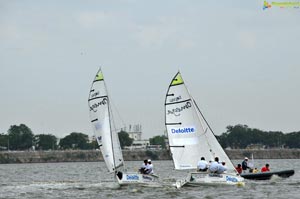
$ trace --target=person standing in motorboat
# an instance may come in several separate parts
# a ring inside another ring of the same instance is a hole
[[[151,159],[148,159],[147,163],[148,163],[146,167],[146,172],[144,173],[149,174],[153,174],[154,173],[153,169],[153,165],[151,161]]]
[[[219,166],[219,158],[217,157],[215,157],[215,161],[211,162],[210,166],[209,167],[209,171],[212,173],[217,173]]]
[[[203,172],[207,171],[208,167],[208,163],[203,156],[202,158],[201,156],[201,160],[198,162],[197,167],[197,171]]]
[[[270,171],[269,166],[269,164],[266,164],[263,168],[262,166],[261,172],[266,172]]]
[[[249,158],[245,157],[243,162],[242,163],[242,167],[243,173],[246,173],[247,169],[251,169],[248,165],[248,159]]]

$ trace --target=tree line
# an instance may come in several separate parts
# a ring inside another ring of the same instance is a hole
[[[250,128],[246,125],[239,124],[234,126],[226,126],[226,132],[221,134],[220,136],[216,136],[219,142],[222,146],[224,148],[240,149],[244,149],[252,145],[258,145],[264,148],[300,148],[300,131],[288,133],[284,134],[283,132],[279,131],[264,131],[254,128]]]
[[[83,150],[98,149],[99,147],[97,141],[94,139],[90,140],[87,134],[77,132],[73,132],[70,134],[59,140],[57,137],[51,134],[42,134],[34,135],[32,131],[29,127],[24,124],[18,125],[13,125],[8,129],[7,133],[0,134],[0,150],[59,150],[78,149]],[[129,137],[129,133],[122,131],[118,133],[120,144],[122,149],[126,146],[131,146],[133,142],[133,139]],[[150,144],[162,144],[164,148],[165,145],[163,136],[156,136],[150,139]]]
[[[31,149],[40,150],[53,150],[82,149],[80,150],[98,149],[99,147],[95,139],[90,140],[87,134],[77,132],[73,132],[70,134],[59,140],[56,136],[49,134],[42,134],[34,135],[31,129],[24,124],[12,125],[7,132],[0,134],[0,150],[27,150]],[[285,134],[279,131],[264,131],[254,128],[250,128],[246,125],[237,124],[239,125],[226,127],[226,132],[216,137],[222,146],[223,148],[244,149],[252,145],[259,145],[264,148],[300,148],[300,131],[288,133]],[[126,146],[131,146],[133,142],[133,139],[129,137],[129,133],[122,131],[118,133],[120,144],[122,149]],[[166,148],[165,136],[155,136],[149,139],[151,145],[160,145],[164,148]]]

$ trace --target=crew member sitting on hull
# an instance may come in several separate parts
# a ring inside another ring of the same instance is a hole
[[[148,160],[146,159],[145,159],[143,164],[141,168],[139,169],[140,173],[145,174],[147,169]]]
[[[221,162],[223,163],[219,163],[217,173],[219,174],[226,173],[227,169],[226,165],[225,167],[225,162]]]
[[[151,159],[148,159],[147,163],[148,163],[146,167],[145,175],[146,174],[153,174],[154,173],[153,168],[153,164],[151,163]]]
[[[208,168],[211,173],[217,173],[219,166],[219,158],[217,157],[215,157],[215,161],[211,162],[210,166],[208,167],[210,168]]]
[[[203,172],[207,171],[208,167],[208,163],[203,156],[202,158],[201,156],[201,160],[198,162],[197,167],[197,171]]]

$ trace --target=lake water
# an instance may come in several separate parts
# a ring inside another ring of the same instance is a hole
[[[276,178],[266,181],[252,181],[246,180],[246,184],[244,187],[230,186],[212,186],[190,187],[178,189],[171,185],[178,179],[185,178],[186,172],[179,172],[174,170],[172,161],[153,161],[155,173],[160,176],[161,186],[155,187],[136,187],[131,186],[123,187],[119,187],[114,180],[111,174],[108,175],[104,162],[87,162],[65,163],[18,164],[0,164],[0,198],[6,199],[15,198],[29,199],[40,198],[118,198],[180,198],[184,199],[203,198],[207,199],[226,198],[242,198],[246,199],[255,198],[274,198],[300,199],[300,159],[295,159],[281,160],[275,159],[267,162],[270,164],[271,170],[294,169],[296,173],[291,177],[286,179]],[[131,161],[125,164],[131,171],[137,170],[143,161]],[[260,168],[267,160],[255,160],[255,165]],[[233,160],[235,164],[240,163],[242,160]]]

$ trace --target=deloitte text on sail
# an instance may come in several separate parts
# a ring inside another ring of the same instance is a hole
[[[172,134],[188,133],[194,133],[195,132],[195,128],[193,127],[184,127],[182,128],[178,128],[174,129],[172,128],[171,130]]]

